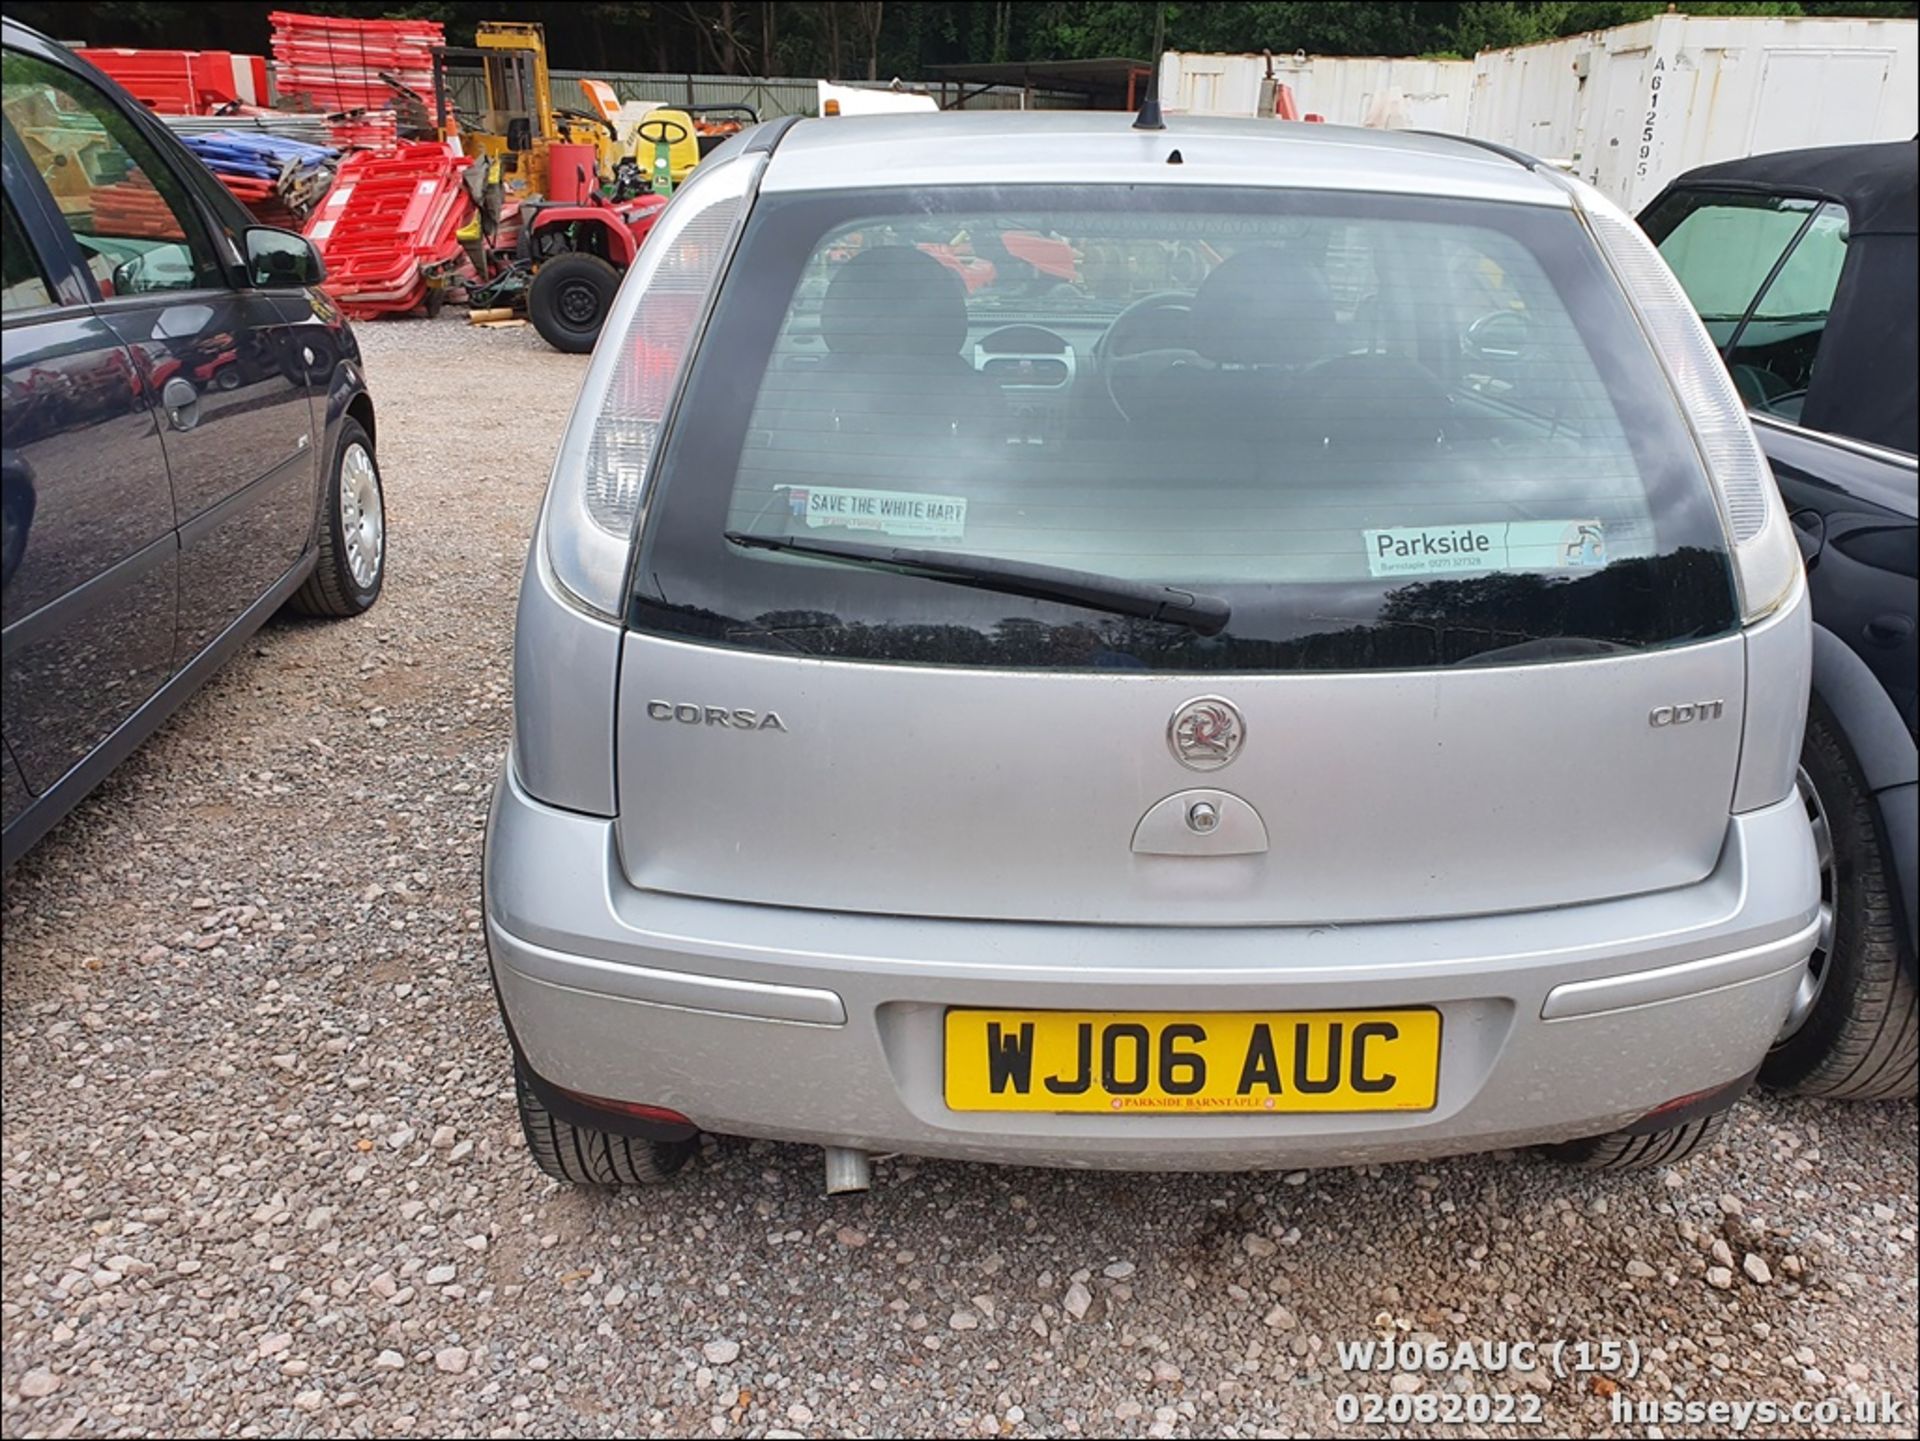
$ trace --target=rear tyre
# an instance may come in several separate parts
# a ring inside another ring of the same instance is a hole
[[[291,608],[305,615],[340,618],[357,616],[372,606],[380,593],[384,577],[385,537],[383,490],[372,441],[358,422],[348,417],[342,421],[328,484],[316,568],[291,599]]]
[[[621,271],[600,257],[581,252],[570,252],[542,262],[528,292],[528,314],[540,335],[551,345],[566,353],[585,353],[592,350],[620,285]]]
[[[1587,1171],[1631,1171],[1678,1163],[1715,1141],[1723,1129],[1730,1110],[1723,1109],[1665,1129],[1639,1134],[1615,1132],[1542,1148],[1550,1158]]]
[[[648,1141],[573,1125],[550,1112],[532,1089],[524,1062],[516,1054],[514,1063],[518,1111],[528,1148],[537,1166],[550,1177],[573,1184],[606,1186],[629,1185],[657,1185],[665,1183],[686,1164],[698,1146],[698,1137],[666,1142]]]
[[[1813,824],[1822,873],[1822,933],[1783,1033],[1762,1065],[1759,1080],[1768,1087],[1835,1099],[1911,1099],[1920,1088],[1920,1011],[1913,978],[1900,956],[1899,933],[1886,856],[1882,853],[1871,796],[1832,714],[1815,698],[1802,751],[1801,792]]]

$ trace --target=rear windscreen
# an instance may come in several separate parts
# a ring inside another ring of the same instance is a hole
[[[931,664],[1212,671],[1400,668],[1606,655],[1724,633],[1737,623],[1730,567],[1712,494],[1654,357],[1573,214],[1540,207],[1312,192],[1093,186],[919,189],[760,197],[723,285],[663,452],[636,565],[631,623],[654,632],[785,653]],[[998,560],[1179,589],[1225,603],[1231,618],[1217,633],[992,589]],[[870,564],[887,547],[967,558],[974,584],[937,579],[921,568]],[[858,565],[797,552],[821,541],[870,552]],[[791,543],[779,551],[729,542],[728,533]]]

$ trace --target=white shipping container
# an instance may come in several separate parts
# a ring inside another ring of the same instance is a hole
[[[1163,108],[1170,113],[1249,116],[1272,113],[1262,107],[1263,83],[1269,74],[1290,88],[1301,114],[1318,114],[1330,123],[1465,132],[1474,72],[1473,62],[1405,58],[1203,53],[1168,51],[1161,58],[1160,91]]]
[[[1783,149],[1910,138],[1920,131],[1920,25],[1909,19],[1670,15],[1520,48],[1483,52],[1470,61],[1291,55],[1164,53],[1160,70],[1161,102],[1170,113],[1253,116],[1272,113],[1262,94],[1267,77],[1291,87],[1298,109],[1340,124],[1447,131],[1495,141],[1565,165],[1633,212],[1677,175],[1700,164]]]
[[[1627,26],[1476,56],[1467,133],[1558,161],[1634,212],[1677,175],[1700,164],[1778,150],[1912,137],[1920,127],[1920,29],[1913,20],[1700,16],[1675,13]]]

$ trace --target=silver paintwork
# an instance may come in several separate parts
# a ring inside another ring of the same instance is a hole
[[[341,459],[339,493],[340,517],[349,569],[357,586],[364,590],[372,585],[379,575],[384,556],[384,518],[379,477],[373,459],[365,447],[356,442],[346,446]]]
[[[1168,116],[1164,132],[1134,131],[1127,113],[1025,111],[846,117],[800,122],[783,137],[759,186],[766,193],[932,185],[1089,184],[1286,187],[1464,198],[1568,208],[1571,196],[1541,174],[1464,141],[1400,131],[1208,117]],[[1168,164],[1169,153],[1178,149],[1182,163]]]
[[[667,1105],[720,1132],[854,1148],[1041,1164],[1149,1169],[1249,1168],[1384,1161],[1574,1137],[1615,1127],[1677,1095],[1729,1082],[1757,1064],[1786,1015],[1819,912],[1811,839],[1797,799],[1731,820],[1712,871],[1697,883],[1649,894],[1521,914],[1336,927],[1168,927],[917,919],[719,902],[648,892],[629,885],[616,863],[612,823],[540,805],[507,772],[496,795],[486,866],[487,927],[495,977],[515,1033],[537,1072],[570,1089]],[[1435,1005],[1444,1015],[1439,1104],[1423,1114],[1117,1117],[950,1113],[941,1101],[942,1014],[949,1005],[1080,1009],[1092,1004],[1116,1010],[1260,1010]],[[834,994],[845,1008],[845,1024],[804,1024],[716,1008],[665,1006],[618,997],[603,978],[619,967]],[[1547,1023],[1536,1019],[1556,987],[1692,965],[1693,990],[1660,1001]],[[528,960],[533,947],[548,957],[590,959],[557,974]],[[1778,970],[1753,965],[1762,948],[1778,958]]]
[[[616,744],[621,855],[629,881],[643,889],[836,911],[1159,926],[1344,923],[1529,910],[1691,884],[1710,872],[1720,852],[1740,761],[1747,653],[1741,635],[1635,655],[1534,665],[1409,672],[1246,674],[1206,679],[1243,712],[1249,740],[1232,764],[1206,776],[1259,812],[1271,849],[1251,854],[1139,854],[1129,843],[1146,812],[1201,779],[1175,759],[1165,740],[1169,715],[1202,692],[1194,676],[1137,672],[1027,672],[859,663],[726,648],[631,633],[624,638]],[[747,700],[780,713],[792,733],[759,737],[643,718],[647,700],[706,696]],[[1726,696],[1724,721],[1653,730],[1647,712],[1686,695]],[[701,824],[663,826],[660,817],[693,815]]]

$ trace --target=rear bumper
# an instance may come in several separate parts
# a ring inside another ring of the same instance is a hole
[[[1722,1086],[1753,1071],[1776,1033],[1815,935],[1818,889],[1811,838],[1797,800],[1733,818],[1719,866],[1700,884],[1652,895],[1538,912],[1429,922],[1314,928],[1166,928],[927,920],[715,902],[634,890],[620,872],[611,822],[554,810],[525,795],[508,769],[495,795],[486,859],[486,925],[497,992],[515,1041],[538,1076],[572,1092],[672,1108],[716,1133],[1027,1164],[1145,1169],[1251,1169],[1395,1160],[1587,1136],[1628,1124],[1677,1096]],[[1443,1016],[1438,1102],[1427,1112],[1323,1115],[986,1114],[949,1112],[942,1099],[942,1014],[950,1007],[1233,1012],[1435,1006]]]

